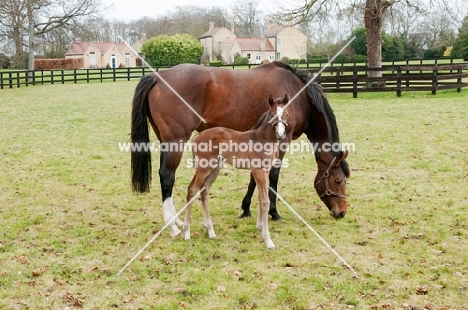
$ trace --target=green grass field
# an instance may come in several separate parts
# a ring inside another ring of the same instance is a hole
[[[358,279],[279,201],[278,207],[284,221],[270,223],[270,231],[277,248],[268,251],[255,228],[255,217],[239,220],[241,200],[247,186],[248,172],[226,169],[213,186],[210,203],[217,239],[209,239],[204,235],[201,205],[196,203],[192,216],[192,240],[171,239],[166,230],[119,277],[117,273],[163,225],[158,175],[158,154],[154,154],[153,191],[146,195],[132,194],[130,184],[130,154],[119,152],[118,142],[129,142],[131,101],[137,81],[129,82],[53,85],[0,90],[0,111],[2,116],[0,182],[0,309],[300,309],[468,309],[468,92],[408,93],[397,99],[394,93],[363,94],[353,100],[349,94],[328,96],[337,116],[342,142],[355,142],[356,150],[347,157],[353,173],[348,183],[349,212],[343,220],[333,220],[313,189],[316,166],[313,155],[302,153],[288,156],[290,167],[282,171],[279,192],[310,225],[315,228],[358,273]],[[175,192],[176,205],[180,209],[184,204],[187,186],[194,172],[183,164],[178,171]]]

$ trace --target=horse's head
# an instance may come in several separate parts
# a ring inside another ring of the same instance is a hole
[[[284,139],[286,136],[286,127],[288,126],[287,119],[289,115],[285,107],[289,101],[289,97],[286,93],[283,99],[280,98],[274,99],[271,94],[268,98],[268,103],[270,106],[269,121],[274,129],[277,139],[280,140]]]
[[[319,170],[315,179],[315,188],[321,199],[329,209],[332,216],[337,219],[343,218],[345,215],[347,210],[346,191],[346,179],[350,174],[347,162],[345,160],[348,154],[348,151],[340,151],[328,164],[321,161],[318,164]]]

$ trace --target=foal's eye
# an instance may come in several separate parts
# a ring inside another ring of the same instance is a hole
[[[335,179],[335,183],[338,185],[340,185],[341,184],[343,180],[341,179]]]

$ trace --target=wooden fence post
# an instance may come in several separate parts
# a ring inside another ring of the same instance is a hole
[[[458,75],[457,80],[458,87],[457,88],[457,92],[459,93],[461,92],[462,82],[462,65],[459,65],[459,67],[457,71]]]
[[[358,96],[357,81],[358,83],[358,76],[356,67],[354,67],[353,70],[353,98],[357,98]]]
[[[437,79],[438,75],[437,77],[438,72],[437,65],[436,65],[433,71],[432,84],[432,95],[436,95],[437,89]]]
[[[396,92],[397,97],[401,97],[401,88],[402,80],[401,67],[398,67],[397,74],[397,94]]]

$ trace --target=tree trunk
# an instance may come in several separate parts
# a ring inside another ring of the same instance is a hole
[[[33,13],[31,5],[31,1],[27,0],[27,8],[28,30],[29,34],[28,51],[28,70],[30,71],[34,70],[35,42],[35,33],[34,24]]]
[[[386,9],[384,5],[387,1],[377,0],[367,0],[366,3],[364,19],[365,19],[365,24],[367,39],[367,59],[369,68],[381,68],[382,62],[382,29],[384,12]],[[382,77],[382,71],[368,71],[368,77],[372,78],[375,77]]]

